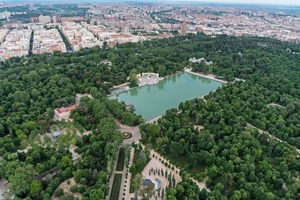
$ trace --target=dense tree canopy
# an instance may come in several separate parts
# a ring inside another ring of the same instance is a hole
[[[108,100],[106,96],[114,85],[121,84],[129,80],[132,87],[136,85],[136,73],[157,71],[161,76],[169,75],[188,67],[198,72],[215,74],[231,83],[202,99],[197,99],[183,103],[179,106],[179,110],[173,109],[167,112],[157,125],[143,125],[142,130],[142,142],[150,144],[172,159],[176,158],[177,164],[198,179],[208,178],[207,185],[212,193],[201,192],[187,179],[167,192],[170,199],[180,199],[184,196],[190,199],[223,199],[227,197],[233,199],[299,199],[299,174],[300,162],[294,147],[300,148],[300,57],[296,54],[300,53],[300,46],[265,38],[192,35],[188,36],[119,45],[115,49],[102,48],[94,48],[66,54],[38,55],[26,58],[14,58],[0,64],[0,177],[8,180],[12,192],[20,199],[28,198],[35,199],[49,199],[54,195],[67,199],[71,198],[57,187],[64,181],[74,178],[77,184],[72,190],[81,193],[84,199],[103,198],[108,192],[107,183],[116,151],[122,140],[120,134],[116,129],[115,119],[129,125],[137,125],[143,122],[142,118],[126,110],[124,105],[114,100]],[[51,131],[51,127],[61,125],[53,120],[54,108],[74,105],[76,93],[90,93],[94,99],[84,98],[78,108],[72,112],[73,124],[80,131],[91,131],[89,135],[73,136],[68,142],[76,147],[75,151],[81,156],[75,162],[67,145],[41,145],[34,143]],[[204,58],[208,61],[213,61],[213,65],[198,64],[187,62],[190,57]],[[267,134],[261,134],[251,125],[266,131],[270,134],[288,143],[292,146],[276,141]],[[201,125],[205,128],[198,131],[195,125]],[[234,82],[235,78],[247,80]]]

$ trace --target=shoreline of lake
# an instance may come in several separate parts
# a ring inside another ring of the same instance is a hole
[[[172,76],[165,78],[156,84],[146,85],[139,87],[135,87],[117,94],[116,93],[115,97],[118,101],[122,101],[128,104],[132,104],[136,109],[135,113],[142,116],[147,121],[157,117],[162,114],[164,114],[166,110],[177,107],[180,103],[207,95],[209,92],[214,91],[220,87],[224,86],[224,82],[218,81],[204,77],[198,76],[194,74],[184,71]]]
[[[128,86],[129,82],[124,83],[113,87],[112,89],[116,89],[116,90],[120,89],[124,89],[114,94],[108,94],[107,97],[111,97],[116,96],[120,94],[131,90],[134,89],[142,87],[147,86],[155,85],[164,80],[167,78],[178,75],[179,74],[186,73],[184,72],[191,74],[205,78],[216,81],[226,84],[228,83],[227,81],[220,79],[216,78],[215,75],[211,74],[205,74],[198,72],[193,72],[189,67],[188,69],[184,69],[184,71],[177,71],[176,73],[169,75],[164,76],[158,83],[154,84],[143,85],[137,86],[131,88]]]
[[[192,69],[188,68],[190,69],[185,69],[184,72],[185,72],[199,76],[213,80],[224,83],[225,84],[229,83],[228,82],[224,80],[216,78],[215,75],[211,74],[205,74],[198,72],[193,72]]]

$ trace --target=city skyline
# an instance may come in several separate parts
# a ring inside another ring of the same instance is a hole
[[[30,17],[23,18],[15,12],[12,9],[1,13],[0,18],[3,22],[2,30],[0,32],[0,60],[5,60],[15,56],[24,56],[34,54],[52,53],[56,51],[61,52],[79,51],[80,49],[106,45],[113,48],[117,44],[129,42],[139,42],[150,39],[159,38],[168,38],[180,34],[184,36],[188,34],[192,34],[203,33],[207,35],[230,35],[234,36],[249,35],[261,37],[269,37],[284,41],[300,43],[299,22],[299,8],[295,7],[273,6],[249,4],[196,4],[192,5],[191,1],[185,1],[175,0],[173,6],[167,2],[165,4],[131,3],[124,7],[125,1],[119,4],[109,3],[105,6],[98,4],[79,4],[78,6],[56,5],[52,7],[58,7],[53,10],[51,14],[44,12],[45,6],[36,4],[31,6],[35,8],[33,13],[29,5],[24,4],[23,13],[30,13]],[[68,17],[71,10],[74,16]],[[21,28],[27,31],[25,32],[19,29]],[[146,2],[149,0],[142,0],[140,1]],[[225,1],[223,0],[213,0],[216,1]],[[241,7],[244,11],[240,12]],[[113,8],[114,12],[110,12]],[[21,26],[19,22],[23,22]],[[13,27],[13,31],[9,30]]]
[[[249,0],[245,1],[239,0],[175,0],[173,1],[180,2],[200,2],[207,3],[218,3],[239,4],[258,4],[275,5],[300,5],[300,1],[296,0],[271,0],[273,1],[267,0]]]
[[[261,200],[300,199],[300,33],[300,5],[290,5],[300,0],[83,0],[0,0],[0,199],[55,200],[158,200],[257,199]]]
[[[292,6],[294,5],[299,6],[300,6],[300,1],[296,0],[272,0],[274,1],[266,0],[249,0],[245,1],[239,0],[168,0],[164,1],[158,0],[72,0],[74,1],[66,0],[8,0],[2,2],[9,3],[21,2],[38,3],[42,3],[40,4],[47,3],[52,3],[56,4],[59,3],[64,4],[71,3],[69,4],[76,3],[116,3],[137,2],[158,3],[169,3],[167,4],[174,3],[203,3],[207,4],[207,3],[238,4],[249,4],[270,5]]]

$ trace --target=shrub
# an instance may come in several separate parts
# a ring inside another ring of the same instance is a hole
[[[61,197],[64,193],[64,191],[63,190],[59,188],[59,189],[56,190],[55,195],[57,197]]]

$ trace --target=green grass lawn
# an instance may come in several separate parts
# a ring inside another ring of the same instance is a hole
[[[197,174],[205,171],[205,167],[204,167],[200,165],[191,165],[188,160],[184,157],[176,155],[169,154],[163,155],[163,156],[172,162],[169,163],[172,163],[179,167],[186,169],[187,171],[193,175],[195,175]]]
[[[110,200],[118,200],[120,191],[122,176],[122,174],[115,174],[114,178],[111,192],[110,196]]]
[[[116,171],[123,171],[124,167],[125,155],[125,150],[124,148],[120,148],[119,155],[118,154],[118,159],[116,169]]]

